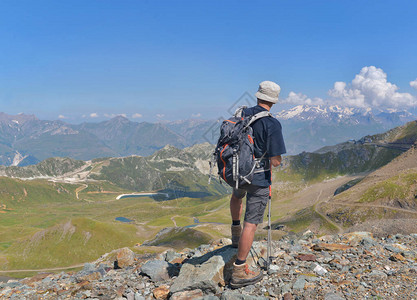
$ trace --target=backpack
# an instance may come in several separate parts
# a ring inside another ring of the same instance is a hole
[[[243,110],[247,106],[241,106],[230,119],[224,120],[220,128],[220,136],[218,140],[217,145],[213,154],[213,159],[210,165],[210,176],[209,183],[211,178],[211,172],[213,164],[216,163],[218,167],[218,175],[228,184],[236,189],[242,187],[247,184],[251,184],[254,174],[260,172],[267,171],[259,165],[266,153],[263,154],[261,158],[255,158],[254,151],[253,129],[249,126],[257,120],[264,117],[273,115],[267,111],[263,111],[251,116],[243,116]]]

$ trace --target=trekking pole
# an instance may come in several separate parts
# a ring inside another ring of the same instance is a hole
[[[268,227],[267,246],[267,263],[266,268],[267,266],[267,271],[269,271],[269,267],[271,263],[272,259],[271,252],[271,198],[272,194],[271,185],[270,184],[269,188],[268,211]]]

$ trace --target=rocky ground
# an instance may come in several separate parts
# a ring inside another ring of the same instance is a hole
[[[301,235],[288,235],[281,240],[273,242],[273,264],[260,283],[235,290],[229,288],[230,271],[236,252],[230,245],[230,240],[224,239],[210,245],[203,245],[195,249],[185,249],[181,252],[167,251],[158,255],[138,256],[127,248],[114,251],[102,257],[97,262],[86,264],[81,272],[52,274],[39,274],[33,277],[20,280],[10,280],[6,283],[0,283],[0,299],[126,299],[130,300],[149,299],[204,299],[208,300],[221,299],[324,299],[328,300],[349,299],[417,299],[417,234],[376,237],[366,232],[356,232],[318,238],[309,231]],[[250,261],[263,264],[266,250],[266,242],[255,242]]]

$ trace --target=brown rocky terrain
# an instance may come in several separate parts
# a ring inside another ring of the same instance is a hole
[[[148,299],[226,299],[321,299],[330,300],[353,299],[417,299],[417,234],[403,235],[399,234],[376,237],[367,231],[317,237],[310,230],[298,235],[291,234],[278,241],[273,241],[273,259],[268,271],[265,270],[263,280],[259,283],[235,290],[229,288],[231,265],[235,258],[236,249],[230,247],[230,239],[225,239],[193,249],[187,249],[177,252],[170,250],[157,254],[146,254],[138,255],[127,248],[116,250],[103,256],[94,263],[87,263],[81,271],[55,274],[51,273],[41,273],[33,277],[20,280],[10,280],[6,283],[0,283],[0,299],[121,299],[135,300]],[[254,242],[249,262],[264,266],[266,241]]]

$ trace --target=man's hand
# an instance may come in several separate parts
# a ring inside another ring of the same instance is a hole
[[[272,166],[275,167],[279,166],[281,163],[282,159],[281,155],[279,155],[277,156],[271,157],[270,160]]]

